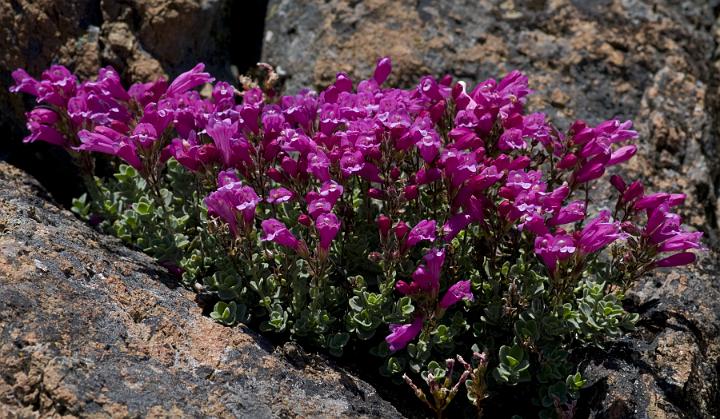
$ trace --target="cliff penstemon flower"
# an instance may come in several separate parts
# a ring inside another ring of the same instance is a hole
[[[242,89],[212,78],[201,63],[172,80],[161,79],[124,87],[113,68],[102,68],[94,80],[80,81],[63,66],[53,66],[36,79],[21,69],[14,71],[11,91],[36,96],[38,105],[27,114],[28,142],[42,141],[61,147],[74,156],[86,177],[91,199],[79,198],[73,210],[86,219],[100,220],[99,226],[157,257],[190,285],[218,299],[213,317],[227,324],[244,322],[276,337],[297,339],[337,356],[349,348],[355,356],[378,355],[380,374],[396,377],[419,374],[430,388],[434,403],[406,376],[417,396],[440,416],[464,382],[478,413],[491,408],[495,397],[517,385],[536,394],[537,407],[552,415],[553,401],[576,398],[584,382],[572,355],[583,346],[607,343],[638,320],[622,306],[625,291],[649,270],[692,264],[703,250],[702,233],[685,227],[676,209],[686,198],[682,193],[650,192],[640,181],[609,176],[616,197],[600,196],[606,189],[596,187],[611,166],[620,165],[638,153],[632,122],[612,119],[593,126],[578,120],[565,129],[553,125],[547,115],[524,110],[530,90],[528,78],[518,71],[471,86],[451,78],[426,76],[409,89],[388,87],[393,62],[384,56],[367,80],[354,81],[342,72],[320,93],[306,88],[292,95],[279,95],[275,70],[262,64],[263,80],[248,81]],[[92,177],[96,154],[110,155],[113,178]],[[466,368],[458,377],[453,375],[454,358]],[[470,367],[460,355],[474,357],[477,367]]]

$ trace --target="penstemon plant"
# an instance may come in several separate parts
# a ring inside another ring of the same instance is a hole
[[[126,91],[114,69],[102,68],[95,80],[79,82],[65,67],[51,66],[38,81],[22,70],[15,71],[12,91],[35,95],[38,105],[27,114],[28,142],[43,141],[62,147],[76,159],[89,193],[75,200],[73,210],[86,220],[154,256],[188,286],[217,299],[211,318],[229,326],[243,321],[281,339],[295,339],[340,357],[344,352],[376,355],[381,374],[398,383],[407,382],[420,400],[440,418],[460,390],[466,393],[466,407],[479,416],[497,399],[519,385],[534,392],[533,402],[544,417],[570,417],[585,382],[579,372],[578,355],[586,346],[601,346],[632,328],[639,316],[623,309],[624,295],[637,279],[652,269],[691,264],[702,249],[701,233],[687,230],[673,209],[684,201],[684,194],[646,193],[641,182],[610,176],[611,189],[597,188],[607,169],[634,157],[636,134],[630,121],[609,120],[593,127],[579,120],[563,131],[550,124],[543,113],[524,113],[529,79],[515,70],[499,81],[487,80],[471,89],[448,76],[438,79],[426,75],[414,89],[383,88],[391,70],[390,58],[382,58],[371,77],[356,84],[343,72],[320,94],[307,89],[286,97],[278,94],[273,69],[263,65],[264,78],[240,91],[224,81],[215,83],[202,64],[174,79],[134,84]],[[116,171],[111,179],[94,176],[97,162]]]

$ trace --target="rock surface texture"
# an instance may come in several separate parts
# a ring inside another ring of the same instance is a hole
[[[640,152],[626,171],[659,189],[688,193],[685,215],[689,223],[706,232],[713,245],[717,243],[718,198],[720,103],[717,48],[720,37],[717,1],[569,0],[462,1],[386,0],[310,0],[305,2],[271,0],[268,7],[262,59],[285,70],[290,92],[307,85],[321,88],[333,80],[336,71],[346,71],[356,80],[369,77],[379,56],[391,55],[394,67],[391,82],[409,86],[425,74],[448,74],[473,83],[520,69],[530,77],[530,87],[537,91],[528,104],[530,110],[546,112],[563,129],[577,118],[593,123],[614,117],[633,119],[640,134]],[[716,252],[710,252],[695,269],[663,274],[645,280],[631,294],[642,319],[637,331],[606,352],[588,358],[585,371],[591,382],[578,409],[578,417],[627,418],[720,417],[719,379],[720,369],[720,290]]]
[[[126,248],[115,239],[98,234],[68,213],[46,200],[47,194],[32,177],[0,161],[0,417],[284,417],[401,417],[391,405],[378,397],[371,386],[327,362],[296,351],[276,350],[256,334],[240,328],[225,328],[203,315],[192,293],[176,286],[149,257]]]

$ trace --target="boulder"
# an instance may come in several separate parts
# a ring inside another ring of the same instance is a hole
[[[0,417],[386,417],[402,417],[391,404],[380,398],[371,386],[325,359],[305,354],[298,347],[286,346],[275,350],[265,339],[242,327],[224,327],[204,315],[192,292],[179,287],[150,257],[126,248],[116,239],[99,234],[47,199],[47,193],[34,179],[10,165],[0,161]]]

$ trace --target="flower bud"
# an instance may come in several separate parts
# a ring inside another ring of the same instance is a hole
[[[298,223],[305,226],[310,226],[312,223],[312,221],[310,217],[306,214],[300,214],[297,219]]]
[[[613,175],[610,179],[610,183],[621,193],[625,191],[627,187],[626,183],[625,182],[621,177],[617,175]]]
[[[639,181],[635,181],[629,185],[623,193],[622,200],[624,202],[630,202],[643,195],[644,191],[643,184]]]
[[[266,173],[269,178],[276,182],[280,183],[284,181],[282,173],[280,172],[275,168],[271,167],[272,168],[267,169]]]
[[[392,220],[387,216],[382,214],[378,216],[376,221],[380,232],[380,234],[383,239],[387,238],[391,228]]]
[[[373,77],[374,81],[380,86],[387,78],[391,72],[392,66],[390,57],[382,57],[378,62],[374,72]]]
[[[557,167],[562,170],[564,170],[574,166],[577,162],[577,156],[573,154],[566,154],[561,160],[558,164]]]
[[[394,229],[394,233],[398,241],[403,241],[410,229],[408,225],[404,222],[402,221],[398,221],[395,226]]]
[[[385,198],[385,194],[382,190],[375,188],[369,188],[367,193],[370,198],[381,200]]]
[[[401,173],[400,169],[397,167],[393,167],[390,172],[390,176],[392,180],[396,180],[400,178]]]
[[[621,223],[621,228],[624,232],[637,236],[641,234],[642,233],[640,229],[633,223],[630,221],[626,221]]]
[[[412,200],[417,198],[419,194],[418,187],[417,185],[410,185],[405,187],[403,191],[403,195],[406,200]]]

